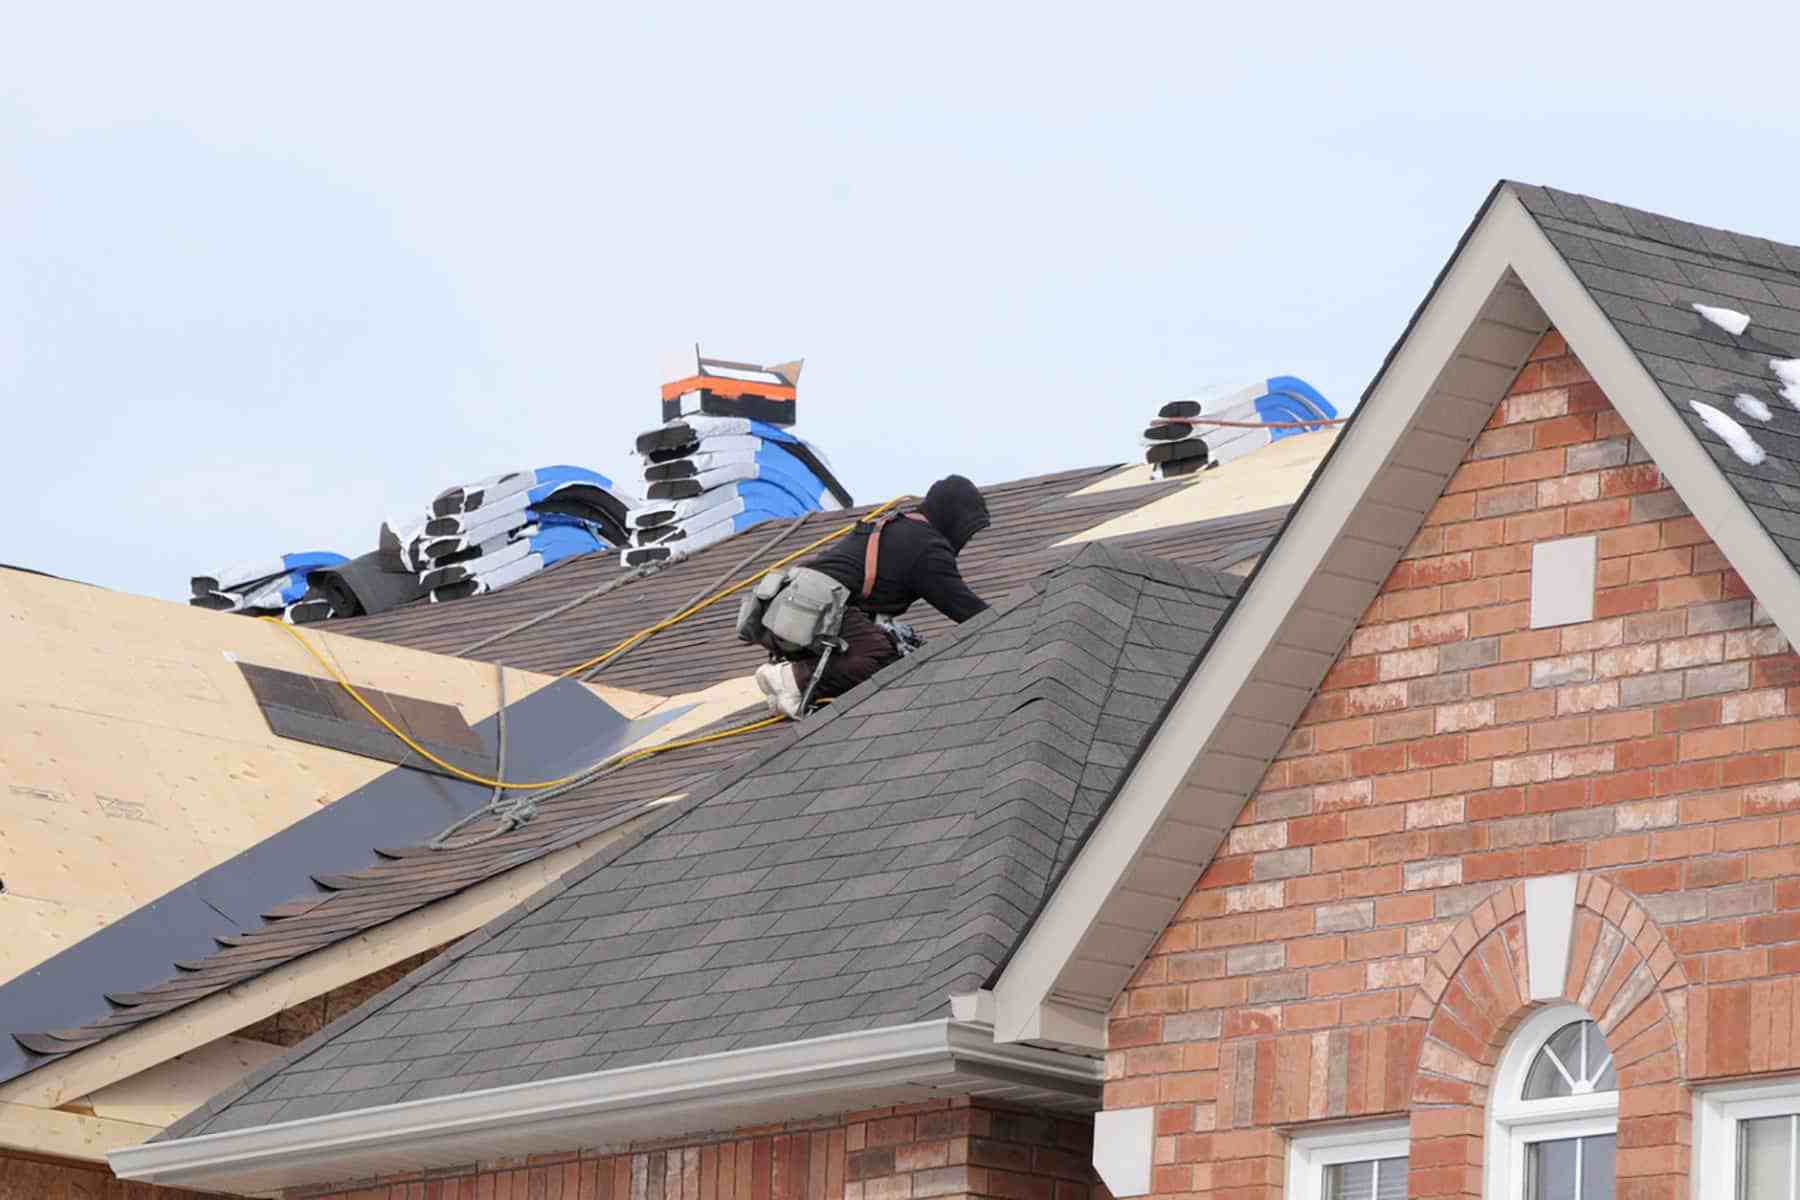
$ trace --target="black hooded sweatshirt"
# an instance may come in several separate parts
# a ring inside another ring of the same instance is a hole
[[[975,484],[960,475],[951,475],[933,484],[917,511],[925,521],[903,518],[884,525],[879,543],[876,581],[870,596],[861,595],[869,527],[863,524],[806,564],[851,589],[853,606],[873,615],[899,616],[916,600],[922,599],[958,624],[985,610],[989,605],[972,592],[960,575],[957,556],[964,545],[990,522],[986,504]]]

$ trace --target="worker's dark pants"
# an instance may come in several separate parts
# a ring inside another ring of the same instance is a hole
[[[839,634],[849,649],[832,653],[814,695],[814,699],[827,699],[840,695],[868,679],[881,669],[900,658],[900,653],[892,638],[859,609],[850,608],[845,611]],[[795,676],[801,691],[805,692],[817,662],[815,655],[795,659]]]

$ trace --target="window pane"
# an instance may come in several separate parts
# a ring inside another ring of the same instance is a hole
[[[1791,1175],[1792,1116],[1779,1116],[1739,1122],[1739,1200],[1788,1200]]]
[[[1616,1137],[1611,1135],[1589,1137],[1582,1139],[1580,1200],[1613,1200],[1616,1171]]]
[[[1533,1100],[1572,1095],[1570,1085],[1547,1054],[1540,1052],[1531,1067],[1522,1091],[1522,1099]]]
[[[1335,1164],[1325,1168],[1325,1200],[1374,1200],[1374,1175],[1375,1165],[1373,1161]]]
[[[1537,1055],[1528,1074],[1522,1097],[1528,1100],[1567,1096],[1573,1093],[1572,1082],[1581,1077],[1581,1039],[1583,1022],[1577,1021],[1565,1026],[1552,1035]]]
[[[1380,1160],[1378,1164],[1378,1177],[1374,1200],[1407,1200],[1407,1172],[1408,1160],[1405,1156]]]
[[[1528,1144],[1526,1153],[1527,1173],[1527,1200],[1582,1200],[1578,1191],[1577,1166],[1577,1138]]]
[[[1610,1051],[1598,1026],[1589,1021],[1574,1021],[1556,1031],[1538,1052],[1529,1069],[1521,1094],[1525,1101],[1617,1090],[1617,1079],[1611,1063]]]
[[[1407,1200],[1407,1157],[1400,1157],[1331,1165],[1325,1168],[1324,1200]]]

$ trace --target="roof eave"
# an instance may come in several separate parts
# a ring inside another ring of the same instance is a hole
[[[1502,184],[1489,199],[1190,677],[1143,748],[1111,804],[994,985],[997,1037],[1044,1041],[1043,1029],[1062,1024],[1070,1007],[1103,1015],[1204,870],[1348,636],[1509,385],[1537,337],[1554,324],[1562,333],[1705,528],[1792,638],[1800,631],[1800,578],[1734,492],[1638,359],[1521,203],[1512,185]]]
[[[130,1147],[108,1156],[117,1177],[161,1185],[257,1192],[462,1165],[473,1162],[801,1119],[855,1109],[959,1095],[1077,1111],[1099,1108],[1102,1071],[1100,1062],[1026,1046],[996,1044],[988,1024],[939,1020],[605,1071]]]

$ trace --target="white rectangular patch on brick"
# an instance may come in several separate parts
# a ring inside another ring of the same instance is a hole
[[[1531,578],[1530,627],[1541,628],[1586,622],[1593,619],[1598,541],[1594,535],[1578,537],[1539,542],[1533,545]]]
[[[1144,1195],[1150,1193],[1155,1139],[1155,1108],[1147,1106],[1139,1108],[1101,1112],[1095,1115],[1092,1162],[1096,1171],[1113,1196]]]
[[[1524,884],[1529,993],[1532,1000],[1552,1000],[1561,996],[1565,987],[1573,923],[1577,878],[1570,874],[1526,879]]]

